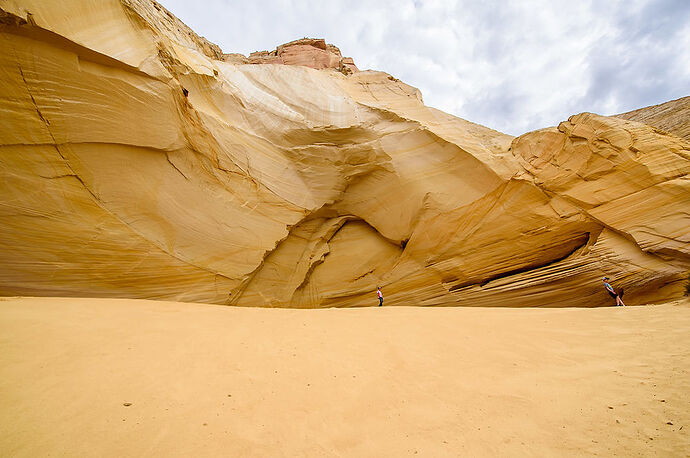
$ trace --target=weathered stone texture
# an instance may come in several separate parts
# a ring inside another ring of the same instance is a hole
[[[0,1],[0,249],[0,294],[154,298],[256,306],[311,307],[375,305],[375,286],[382,285],[389,305],[552,306],[597,306],[611,303],[599,280],[605,273],[626,290],[628,303],[671,300],[685,293],[690,258],[690,145],[686,140],[638,122],[582,113],[554,127],[515,138],[425,106],[419,91],[382,72],[358,71],[353,62],[323,40],[299,40],[250,57],[227,54],[194,33],[158,4],[144,0],[72,0],[60,2]]]

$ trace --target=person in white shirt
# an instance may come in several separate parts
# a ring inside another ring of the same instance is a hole
[[[383,295],[381,291],[381,287],[379,285],[377,288],[377,296],[379,300],[379,306],[382,306],[383,302]]]

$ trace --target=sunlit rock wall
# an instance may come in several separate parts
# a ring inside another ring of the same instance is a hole
[[[663,131],[690,141],[690,96],[681,98],[660,104],[643,108],[617,115],[615,117],[644,123]]]
[[[626,303],[664,301],[685,294],[690,256],[690,143],[641,123],[584,113],[559,125],[515,138],[424,106],[420,92],[381,71],[342,72],[342,64],[308,67],[294,47],[290,65],[251,64],[242,56],[225,54],[154,2],[139,0],[0,1],[0,287],[0,294],[154,298],[252,306],[315,307],[376,305],[375,288],[382,285],[387,305],[543,306],[599,306],[611,303],[599,280],[605,274],[626,291]]]

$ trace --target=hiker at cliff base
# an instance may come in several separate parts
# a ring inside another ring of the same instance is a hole
[[[625,306],[621,298],[622,298],[624,291],[622,288],[620,291],[620,293],[616,293],[616,292],[612,286],[608,283],[609,279],[608,277],[603,277],[604,286],[609,295],[613,298],[614,298],[616,302],[616,306]]]
[[[383,295],[381,291],[381,286],[377,287],[377,296],[379,300],[379,306],[382,306],[383,302]]]

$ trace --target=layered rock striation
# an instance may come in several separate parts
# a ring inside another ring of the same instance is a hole
[[[616,115],[615,116],[619,118],[640,122],[672,134],[690,141],[690,96],[688,96],[660,104],[639,109]]]
[[[425,106],[419,91],[382,72],[345,70],[350,63],[323,40],[298,40],[278,48],[273,55],[231,56],[193,32],[160,5],[147,0],[73,0],[58,2],[0,0],[0,115],[3,127],[0,133],[0,294],[153,298],[252,306],[313,307],[375,305],[375,286],[382,285],[388,305],[597,306],[610,303],[601,286],[601,276],[608,274],[630,304],[670,300],[685,293],[690,262],[690,145],[687,140],[639,122],[582,113],[557,126],[515,138]]]

